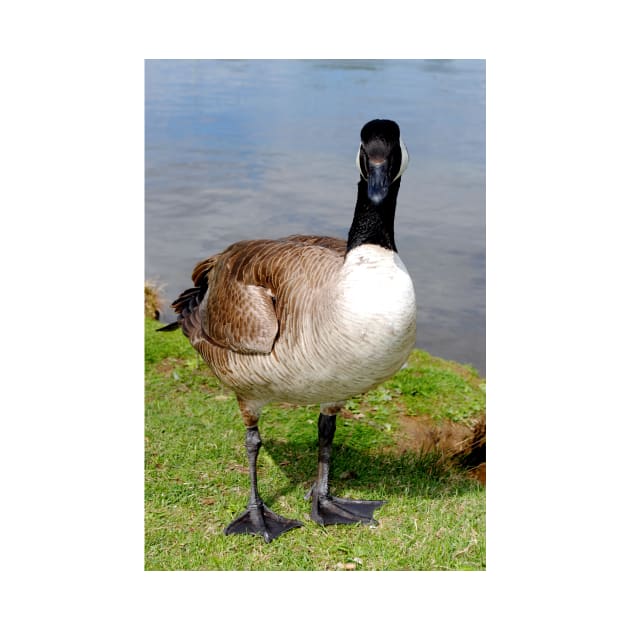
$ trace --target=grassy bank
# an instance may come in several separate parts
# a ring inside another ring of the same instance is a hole
[[[348,410],[338,418],[331,472],[331,489],[336,496],[388,500],[375,514],[380,526],[373,528],[365,525],[320,527],[309,519],[310,504],[303,497],[317,473],[317,406],[301,408],[280,404],[266,406],[260,424],[263,445],[259,458],[259,486],[262,497],[273,511],[303,521],[304,527],[291,531],[269,544],[255,536],[225,536],[222,529],[246,507],[249,488],[243,426],[234,397],[212,375],[180,332],[155,333],[160,323],[146,319],[145,568],[151,570],[485,570],[485,487],[479,480],[479,467],[473,473],[461,463],[471,459],[470,445],[483,423],[485,444],[485,385],[472,369],[415,350],[405,368],[381,387],[349,402]]]

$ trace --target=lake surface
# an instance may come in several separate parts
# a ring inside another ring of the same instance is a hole
[[[145,223],[145,275],[161,284],[168,303],[191,284],[190,275],[196,262],[242,239],[275,238],[297,233],[328,235],[346,238],[354,210],[358,174],[355,164],[361,126],[375,117],[397,120],[411,159],[398,196],[395,232],[396,244],[414,282],[418,307],[417,346],[441,357],[471,364],[485,375],[485,64],[484,60],[230,61],[148,60],[145,69],[146,218]],[[166,307],[163,320],[174,321],[174,313]]]

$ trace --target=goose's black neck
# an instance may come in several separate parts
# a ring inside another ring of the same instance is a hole
[[[375,204],[368,198],[368,183],[362,178],[358,185],[358,193],[353,221],[348,236],[346,253],[363,244],[374,244],[397,252],[394,237],[394,222],[397,197],[400,186],[400,178],[393,182],[389,187],[386,197],[379,204]]]

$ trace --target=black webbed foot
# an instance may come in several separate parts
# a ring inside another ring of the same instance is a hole
[[[311,495],[312,504],[311,509],[311,518],[316,522],[323,525],[340,524],[350,524],[359,522],[377,525],[378,523],[373,516],[374,511],[383,505],[386,501],[378,501],[347,499],[331,496],[319,496],[313,491]]]
[[[303,525],[300,521],[285,518],[275,513],[261,503],[261,504],[249,507],[225,528],[224,532],[226,535],[235,534],[249,534],[260,535],[264,538],[266,542],[270,542],[288,530],[299,527]]]

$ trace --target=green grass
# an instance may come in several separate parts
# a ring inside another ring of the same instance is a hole
[[[438,424],[448,421],[470,425],[485,410],[485,385],[472,369],[415,350],[406,366],[391,381],[349,402],[348,412],[338,418],[331,472],[331,491],[339,496],[388,500],[375,514],[380,523],[376,528],[363,525],[322,527],[309,520],[309,503],[303,499],[317,472],[317,406],[299,407],[277,404],[265,407],[259,424],[263,443],[259,458],[259,490],[268,507],[284,516],[301,519],[305,526],[288,532],[268,545],[258,536],[224,536],[223,529],[247,505],[249,488],[243,424],[233,395],[215,379],[180,332],[157,333],[158,322],[146,320],[145,547],[146,570],[485,570],[485,488],[462,470],[437,453],[422,454],[401,448],[400,417],[420,416]]]

